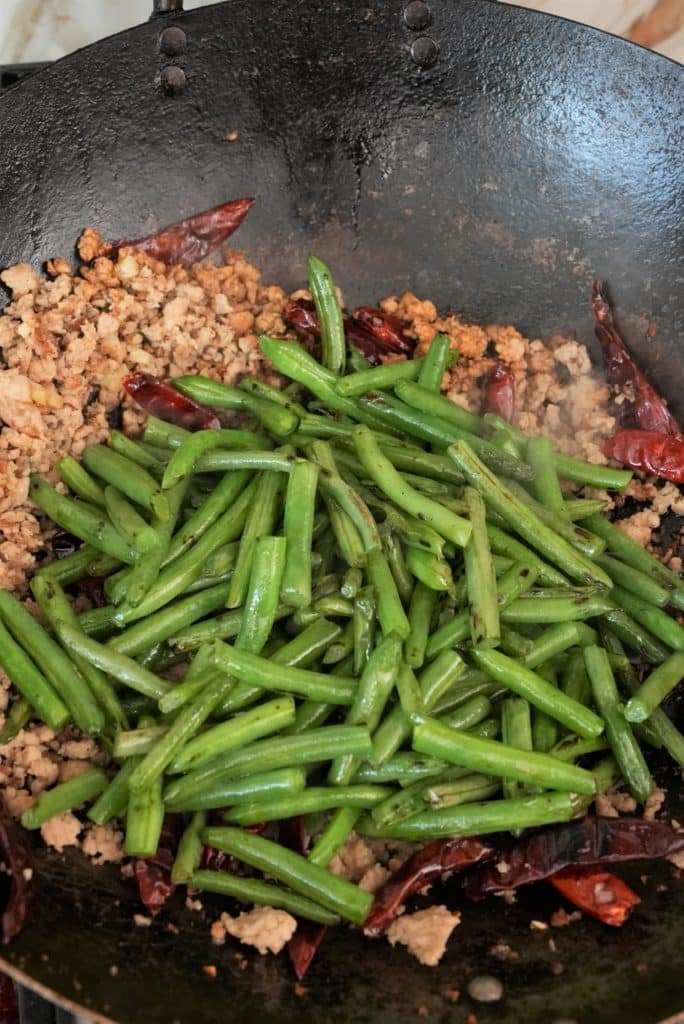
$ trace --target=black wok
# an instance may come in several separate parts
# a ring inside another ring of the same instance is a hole
[[[330,262],[351,304],[407,287],[476,319],[517,324],[531,335],[574,330],[583,342],[592,338],[587,285],[598,274],[610,281],[628,341],[681,416],[684,370],[677,334],[682,330],[683,81],[680,67],[617,39],[561,20],[481,0],[430,0],[429,6],[397,0],[232,0],[193,13],[164,17],[79,52],[7,91],[0,99],[0,265],[69,253],[83,226],[95,223],[107,238],[133,237],[239,194],[254,194],[258,200],[237,239],[268,279],[291,287],[301,282],[304,257],[313,250]],[[37,911],[25,932],[3,952],[2,966],[23,980],[123,1024],[203,1024],[210,1021],[414,1021],[422,1005],[432,1021],[464,1021],[475,1008],[480,1024],[501,1019],[539,1024],[571,1019],[587,1024],[653,1024],[684,1007],[682,890],[656,891],[669,872],[650,870],[644,902],[627,927],[615,933],[589,921],[555,933],[529,932],[530,917],[549,918],[548,894],[532,892],[511,908],[498,901],[467,910],[446,958],[433,972],[420,968],[403,953],[345,932],[328,940],[298,996],[285,961],[253,957],[243,971],[233,949],[210,947],[207,920],[178,904],[149,930],[132,926],[135,896],[114,870],[93,869],[80,858],[39,853]],[[476,1008],[464,994],[455,1006],[442,995],[485,969],[505,981],[505,1002]],[[501,938],[519,955],[502,963],[487,951]],[[204,964],[217,965],[216,981],[201,972]]]

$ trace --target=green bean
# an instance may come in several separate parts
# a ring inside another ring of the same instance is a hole
[[[169,547],[165,561],[165,565],[181,555],[192,546],[227,509],[233,505],[244,490],[251,477],[250,470],[234,470],[226,473],[193,515],[187,520],[174,536]]]
[[[360,808],[349,806],[343,806],[337,808],[327,826],[318,837],[307,858],[309,862],[326,868],[330,862],[348,839],[356,821],[362,812]]]
[[[573,578],[582,582],[610,589],[612,582],[607,575],[539,519],[537,515],[503,486],[466,443],[458,442],[448,449],[448,453],[454,460],[459,469],[467,476],[469,483],[481,493],[488,505],[494,508],[506,521],[511,528],[552,562],[558,565]]]
[[[492,551],[496,553],[513,559],[517,562],[533,566],[540,584],[547,586],[570,586],[567,577],[545,562],[534,552],[493,524],[488,523],[487,531]]]
[[[672,757],[680,766],[684,766],[684,737],[665,712],[660,707],[651,712],[648,723],[662,744],[668,751]],[[618,677],[630,694],[634,695],[638,690],[640,685],[639,680],[632,666],[628,664],[628,668],[617,669]],[[625,654],[618,638],[613,633],[601,627],[601,638],[604,646],[610,653]]]
[[[201,575],[203,566],[212,553],[222,546],[240,536],[250,506],[254,499],[255,489],[250,485],[238,498],[199,538],[196,543],[162,570],[158,578],[140,605],[122,615],[120,610],[117,614],[117,620],[122,619],[121,624],[127,624],[143,618],[163,607],[180,594]]]
[[[596,784],[590,772],[559,761],[547,755],[529,751],[522,751],[497,741],[477,737],[447,727],[430,718],[415,726],[413,736],[413,748],[420,753],[440,758],[458,766],[511,780],[563,791],[591,795],[596,792]]]
[[[377,828],[370,815],[363,815],[357,823],[356,830],[361,835],[371,837],[426,841],[442,837],[453,838],[472,835],[481,835],[558,823],[571,820],[585,807],[585,800],[576,793],[550,793],[523,797],[515,800],[497,800],[423,812],[405,821],[396,823],[385,829]]]
[[[22,826],[27,829],[36,829],[52,818],[95,798],[107,787],[108,782],[106,774],[99,768],[90,767],[83,773],[42,793],[36,803],[23,812],[21,819]]]
[[[22,604],[7,591],[0,590],[0,615],[17,642],[28,652],[30,650],[35,663],[69,710],[70,717],[83,732],[95,735],[103,731],[105,722],[103,713],[89,687],[70,659],[35,618],[26,609]],[[26,693],[27,697],[41,714],[34,700]]]
[[[153,856],[157,851],[165,813],[161,794],[162,778],[157,778],[146,789],[131,790],[127,808],[124,847],[126,855],[145,858]]]
[[[268,660],[218,641],[215,650],[215,662],[217,667],[252,685],[260,686],[267,690],[290,692],[322,702],[344,705],[351,705],[356,688],[356,680],[350,678],[334,677],[303,669],[275,665]]]
[[[670,591],[672,603],[679,609],[684,609],[684,585],[680,578],[654,556],[611,522],[605,517],[597,514],[587,518],[584,522],[587,528],[605,540],[609,551],[627,565],[646,574],[662,587]]]
[[[359,769],[355,777],[355,782],[376,783],[382,784],[396,782],[400,785],[408,787],[415,782],[436,777],[442,775],[449,767],[446,762],[439,759],[423,757],[412,751],[400,751],[381,765],[371,760],[364,763]]]
[[[598,564],[609,574],[615,583],[644,601],[662,608],[670,602],[671,592],[659,584],[646,573],[625,564],[607,555],[602,555],[597,560]]]
[[[627,720],[632,723],[645,721],[660,705],[684,677],[684,654],[680,652],[675,652],[651,673],[625,706],[624,713]]]
[[[603,723],[598,716],[557,689],[540,675],[521,665],[499,652],[489,649],[475,648],[472,653],[473,661],[493,679],[527,700],[534,706],[585,738],[594,738],[603,731]]]
[[[246,377],[241,380],[239,387],[249,394],[265,399],[271,403],[277,404],[293,412],[299,417],[307,414],[305,408],[297,402],[292,393],[286,388],[282,390],[267,384],[256,377]]]
[[[451,340],[447,334],[436,333],[433,338],[427,353],[423,360],[418,377],[418,383],[423,388],[438,393],[440,392],[444,374],[450,365],[459,359],[457,350],[451,351]]]
[[[283,530],[287,542],[284,569],[281,588],[282,601],[294,608],[307,607],[311,602],[311,578],[312,574],[311,551],[319,469],[317,465],[309,461],[299,460],[293,464],[287,483]]]
[[[142,438],[144,442],[163,448],[173,449],[178,447],[181,443],[191,435],[190,431],[150,415],[147,419]]]
[[[559,732],[558,723],[550,717],[537,709],[534,709],[532,720],[532,733],[533,749],[542,753],[549,753],[558,740]]]
[[[638,623],[650,631],[669,648],[679,651],[684,651],[684,629],[672,618],[665,612],[649,603],[643,599],[621,587],[615,586],[612,591],[612,596],[616,603],[635,619]]]
[[[374,588],[377,612],[377,616],[383,635],[388,636],[393,633],[402,639],[406,638],[410,630],[410,626],[386,559],[380,548],[375,548],[368,551],[367,556],[366,571],[369,584]]]
[[[153,476],[162,475],[164,463],[168,457],[168,451],[163,447],[155,447],[154,453],[144,447],[142,443],[137,442],[121,432],[116,430],[111,430],[109,440],[111,448],[116,452],[150,471]]]
[[[467,773],[467,769],[451,769],[457,772],[460,777],[451,777],[449,771],[441,778],[415,784],[392,796],[371,810],[371,816],[378,827],[386,828],[397,822],[411,817],[429,808],[434,809],[452,807],[478,800],[485,800],[497,794],[501,788],[500,780],[479,773]]]
[[[657,664],[665,660],[670,652],[657,638],[640,624],[624,609],[617,607],[601,616],[601,622],[608,626],[613,633],[631,650],[635,651],[643,661]]]
[[[611,749],[608,741],[603,737],[596,739],[584,739],[570,734],[558,741],[548,754],[562,761],[575,761],[584,756]]]
[[[169,546],[186,492],[188,481],[181,481],[166,493],[167,515],[162,519],[155,513],[152,517],[152,526],[158,535],[158,544],[143,554],[130,571],[123,585],[119,582],[116,588],[121,588],[119,592],[112,595],[113,602],[118,605],[117,620],[125,622],[128,614],[142,603],[157,580]],[[122,591],[124,595],[123,600],[119,600]]]
[[[424,664],[428,639],[431,623],[437,600],[437,592],[419,581],[413,591],[408,612],[410,632],[405,641],[404,648],[404,657],[406,662],[410,667],[419,668]]]
[[[167,771],[171,774],[181,774],[187,771],[192,771],[216,757],[229,751],[243,747],[256,740],[273,734],[293,724],[295,720],[295,703],[291,697],[279,697],[259,705],[213,727],[193,738],[189,739],[168,765]]]
[[[96,824],[103,825],[115,818],[123,817],[129,798],[129,779],[140,759],[136,757],[129,757],[118,770],[115,776],[111,779],[87,812],[87,817]]]
[[[335,706],[322,702],[318,702],[307,700],[301,703],[298,708],[293,725],[284,731],[294,735],[322,726],[331,716],[335,710]]]
[[[420,691],[423,704],[427,712],[432,712],[444,695],[462,675],[465,670],[465,665],[459,655],[451,651],[443,651],[424,669],[419,678]],[[373,761],[378,764],[382,764],[392,757],[406,739],[410,736],[413,723],[402,707],[398,704],[389,713],[373,735]]]
[[[306,774],[300,767],[284,767],[274,770],[263,770],[245,777],[226,779],[221,783],[222,805],[250,806],[252,808],[263,807],[269,814],[271,802],[285,803],[304,791],[306,784]],[[207,801],[205,792],[202,792],[197,800],[190,798],[184,803],[182,809],[196,811],[216,806],[211,800]]]
[[[502,742],[509,747],[529,752],[533,750],[531,709],[529,703],[521,698],[508,698],[501,703]],[[503,782],[503,791],[506,799],[514,799],[523,795],[529,790],[518,781],[505,778]]]
[[[400,535],[409,546],[420,548],[431,553],[440,560],[445,556],[445,550],[448,546],[438,533],[419,520],[405,514],[389,503],[383,503],[383,510],[385,514],[387,524]],[[404,474],[407,478],[409,474]]]
[[[332,450],[328,443],[320,440],[312,442],[310,451],[314,462],[321,467],[320,485],[334,534],[345,561],[353,567],[362,567],[365,563],[365,553],[368,548],[380,545],[380,538],[372,516],[362,501],[342,479],[339,475]]]
[[[171,873],[171,880],[174,885],[189,885],[194,874],[199,871],[204,848],[200,834],[207,824],[207,812],[199,811],[194,814],[183,832],[179,842]]]
[[[183,394],[195,401],[210,407],[251,412],[269,431],[277,436],[283,436],[297,430],[298,418],[294,412],[279,403],[252,394],[243,389],[238,389],[202,376],[183,376],[173,380],[172,385]]]
[[[351,567],[345,573],[341,582],[340,591],[343,597],[352,600],[356,598],[363,585],[363,573],[359,568]]]
[[[105,496],[103,490],[87,472],[76,459],[71,456],[65,456],[57,464],[56,468],[61,480],[65,483],[76,496],[93,505],[100,507],[105,507]]]
[[[609,502],[597,499],[572,498],[565,496],[563,512],[566,517],[573,521],[581,521],[593,515],[603,513],[607,507]]]
[[[85,680],[93,696],[111,722],[118,728],[127,727],[127,719],[115,690],[105,674],[85,659],[72,653],[72,660],[78,671]],[[79,628],[79,620],[64,592],[57,582],[37,574],[31,581],[31,589],[53,630],[57,633],[59,623],[64,622],[74,628]]]
[[[249,576],[256,542],[260,537],[271,534],[279,513],[284,481],[280,474],[264,472],[258,478],[253,498],[253,504],[248,514],[241,537],[237,562],[234,571],[227,606],[234,608],[244,603],[249,583]]]
[[[82,454],[82,459],[86,468],[106,482],[116,487],[132,501],[151,511],[161,520],[168,518],[169,512],[166,496],[162,493],[157,482],[147,470],[115,451],[103,445],[92,445],[85,448]]]
[[[599,593],[592,597],[562,597],[538,598],[533,591],[508,605],[501,613],[502,620],[511,623],[551,623],[579,621],[599,616],[611,610],[613,606],[609,598]]]
[[[561,683],[563,692],[568,696],[586,706],[591,703],[591,687],[586,670],[583,654],[581,649],[569,658],[563,671]]]
[[[274,537],[262,536],[257,539],[254,546],[254,552],[239,632],[235,642],[236,647],[256,654],[261,652],[272,630],[276,617],[285,561],[286,541],[284,537]]]
[[[105,507],[110,520],[127,544],[142,554],[159,545],[159,537],[155,529],[143,519],[131,503],[127,501],[123,494],[111,485],[107,485],[104,492]]]
[[[200,457],[195,465],[195,472],[209,474],[234,470],[270,471],[279,475],[289,473],[294,459],[289,448],[281,448],[273,451],[225,450],[210,451]]]
[[[596,642],[596,633],[593,629],[582,622],[560,622],[550,627],[534,640],[528,652],[523,655],[522,660],[525,666],[532,669],[542,665],[550,659],[574,646],[584,646]]]
[[[637,800],[644,802],[654,789],[654,783],[637,742],[628,723],[621,711],[618,694],[613,675],[605,650],[595,645],[584,648],[584,658],[596,704],[604,720],[607,738],[629,789]]]
[[[500,632],[497,581],[486,530],[484,501],[473,487],[467,487],[464,492],[472,529],[471,536],[464,550],[464,558],[467,592],[470,614],[470,631],[472,643],[487,646],[497,646],[500,640]]]
[[[385,522],[379,528],[383,544],[383,548],[400,597],[404,605],[408,605],[414,586],[414,580],[408,568],[405,556],[400,543],[398,539]]]
[[[33,710],[29,702],[23,697],[18,697],[12,704],[6,718],[3,726],[0,732],[0,747],[8,743],[17,736],[30,720],[33,714]]]
[[[186,881],[189,887],[230,897],[247,904],[254,904],[282,909],[299,918],[315,922],[320,925],[329,926],[339,924],[339,915],[296,893],[268,883],[256,878],[248,878],[231,874],[218,870],[198,870]]]
[[[340,633],[340,627],[321,617],[305,629],[301,633],[270,656],[269,660],[274,665],[304,668],[314,663]],[[221,717],[231,714],[262,696],[263,692],[260,687],[241,681],[218,709],[217,714]]]
[[[218,639],[224,639],[236,637],[239,631],[242,615],[242,608],[203,621],[192,624],[167,638],[171,646],[180,653],[195,650],[203,644]],[[290,610],[284,606],[280,606],[279,613],[284,617]],[[176,603],[161,611],[176,609]],[[201,596],[208,595],[212,591],[203,591]],[[222,591],[229,584],[221,584]],[[194,601],[200,595],[192,595]],[[191,600],[187,598],[183,602]],[[151,620],[143,620],[144,623]]]
[[[426,714],[426,709],[424,704],[420,687],[413,671],[410,667],[402,663],[399,670],[396,681],[396,687],[400,706],[407,717],[413,722],[422,721]]]
[[[122,760],[133,758],[140,760],[153,749],[156,743],[165,736],[168,730],[168,725],[151,724],[147,726],[128,730],[122,730],[117,733],[114,743],[112,752],[115,759]]]
[[[375,594],[373,588],[367,587],[360,590],[354,602],[354,608],[352,620],[353,658],[353,669],[354,675],[360,674],[365,668],[372,651],[375,639],[376,605]]]
[[[432,658],[442,651],[454,646],[470,637],[470,611],[466,609],[453,617],[431,635],[428,641],[426,652],[427,658]],[[513,568],[507,571],[497,582],[498,605],[502,618],[504,610],[526,590],[534,584],[536,572],[534,566],[523,564],[514,564]]]
[[[47,516],[63,529],[74,534],[93,548],[103,552],[119,562],[134,563],[140,554],[128,545],[103,514],[60,494],[45,481],[38,477],[32,475],[29,492],[29,496]]]
[[[449,564],[444,560],[437,557],[431,552],[421,548],[409,546],[406,552],[406,565],[417,581],[435,592],[452,592],[454,588],[453,576]]]
[[[190,476],[201,464],[205,456],[218,453],[246,453],[250,455],[254,453],[263,454],[263,449],[270,447],[268,439],[262,435],[255,434],[251,431],[227,429],[218,430],[203,430],[195,432],[176,449],[165,470],[162,480],[162,489],[167,490]]]
[[[601,465],[580,461],[558,452],[554,452],[553,459],[556,471],[560,478],[585,486],[614,491],[625,491],[634,474],[629,470],[621,470]]]
[[[504,622],[500,627],[500,650],[507,655],[525,662],[526,657],[531,653],[534,645],[534,641],[514,630]]]
[[[439,388],[431,389],[426,387],[420,383],[416,384],[410,382],[397,385],[394,390],[397,396],[409,406],[441,421],[445,424],[475,435],[481,435],[483,431],[483,424],[481,419],[455,402],[439,393]]]
[[[366,757],[371,753],[371,743],[368,731],[362,727],[332,725],[310,730],[297,735],[286,734],[257,741],[216,758],[169,784],[165,793],[165,799],[171,810],[180,810],[185,808],[189,800],[198,801],[191,809],[209,809],[226,806],[225,787],[238,777],[287,767],[333,760],[338,754],[351,753]]]
[[[467,442],[486,464],[496,473],[524,480],[532,479],[533,473],[529,466],[496,446],[471,432],[428,412],[423,411],[423,406],[433,405],[436,401],[445,402],[458,411],[451,416],[459,416],[464,410],[442,397],[421,389],[421,396],[415,398],[416,408],[398,399],[382,393],[375,393],[359,401],[362,408],[372,412],[379,418],[382,425],[394,427],[443,449],[457,441]],[[394,391],[404,397],[407,392],[417,386],[407,382],[398,386]]]
[[[506,479],[501,481],[511,493],[530,509],[548,527],[553,530],[580,552],[592,559],[596,559],[605,549],[606,543],[603,539],[570,521],[561,513],[557,513],[536,499],[520,484],[516,480]]]
[[[313,255],[307,261],[307,271],[309,286],[319,320],[321,338],[322,364],[336,374],[344,374],[346,350],[346,343],[342,313],[330,270],[323,261]]]
[[[402,646],[400,637],[390,634],[381,641],[370,655],[356,687],[356,691],[345,720],[347,725],[365,725],[371,734],[376,730],[382,716],[385,706],[394,687],[401,665]],[[350,782],[360,762],[353,754],[345,754],[333,761],[328,774],[328,781],[335,786],[343,786]]]
[[[304,814],[311,814],[343,807],[370,808],[388,796],[390,791],[387,787],[364,785],[341,785],[332,787],[310,787],[291,796],[275,797],[271,800],[237,803],[223,815],[225,821],[245,827],[267,820],[283,819]]]
[[[212,552],[205,562],[200,576],[186,588],[183,594],[189,596],[218,584],[230,582],[238,551],[239,546],[238,542],[232,542],[218,548]]]
[[[363,924],[373,902],[373,896],[347,881],[335,876],[319,865],[310,863],[306,858],[272,841],[236,828],[215,828],[206,829],[202,836],[205,844],[228,853],[264,874],[288,885],[294,890],[357,924]]]
[[[486,695],[474,695],[461,703],[459,707],[451,710],[442,715],[438,714],[434,715],[441,723],[453,729],[468,730],[478,725],[492,713],[493,707],[491,700]]]
[[[424,360],[417,358],[378,366],[342,377],[336,382],[335,387],[339,394],[348,397],[355,397],[363,395],[375,390],[390,390],[399,382],[407,380],[414,380],[419,376]]]
[[[501,724],[499,716],[493,716],[485,719],[474,726],[467,730],[467,734],[477,738],[477,737],[489,740],[497,739],[501,731]]]
[[[92,546],[84,544],[80,549],[69,555],[40,568],[35,575],[44,578],[54,580],[62,585],[67,586],[89,576],[108,575],[119,567],[120,562],[96,550]]]
[[[171,689],[172,685],[141,666],[131,658],[100,643],[86,636],[82,631],[62,621],[58,628],[59,639],[67,650],[93,665],[137,692],[158,700]]]
[[[408,486],[389,460],[381,451],[370,430],[360,425],[354,432],[354,439],[357,455],[371,478],[384,493],[401,508],[432,526],[438,533],[458,546],[463,547],[468,541],[471,531],[470,523],[441,506]]]
[[[526,448],[526,456],[535,473],[534,488],[538,501],[560,517],[564,514],[564,500],[553,459],[553,447],[549,438],[543,436],[529,437]]]

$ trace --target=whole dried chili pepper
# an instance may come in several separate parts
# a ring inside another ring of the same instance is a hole
[[[0,861],[4,866],[4,870],[10,879],[9,894],[0,918],[0,929],[3,943],[7,944],[23,929],[27,920],[31,899],[32,858],[23,832],[13,820],[1,795],[0,796]]]
[[[177,887],[171,882],[171,872],[180,833],[181,823],[180,816],[167,814],[164,820],[157,851],[153,857],[137,860],[134,868],[136,880],[141,900],[148,912],[154,915],[161,910]]]
[[[590,867],[569,867],[551,876],[547,879],[567,900],[587,914],[610,926],[619,927],[624,923],[635,906],[642,901],[617,875]]]
[[[633,360],[615,326],[612,310],[602,281],[595,281],[592,290],[591,303],[595,321],[595,333],[601,345],[608,383],[624,389],[627,396],[633,399],[624,405],[624,412],[629,414],[632,423],[625,422],[625,426],[635,425],[646,431],[677,435],[681,433],[679,425],[669,410],[666,402],[660,397]]]
[[[358,324],[362,325],[375,341],[379,352],[390,353],[412,356],[416,342],[406,336],[401,322],[398,318],[379,309],[371,307],[360,307],[354,313],[352,319]]]
[[[635,818],[620,818],[614,819],[588,816],[581,820],[535,833],[507,847],[501,847],[498,864],[485,864],[468,878],[466,889],[469,898],[479,900],[490,894],[544,879],[568,867],[576,865],[591,865],[643,859],[661,859],[684,849],[684,832],[676,832],[666,823]]]
[[[360,323],[347,315],[344,319],[345,336],[349,345],[356,349],[368,360],[371,365],[375,366],[381,363],[377,341],[369,331]]]
[[[309,968],[327,932],[327,926],[304,920],[298,920],[296,931],[288,942],[288,954],[298,980],[302,980]],[[303,816],[299,815],[282,821],[280,825],[279,841],[285,846],[305,856],[306,851],[306,835]]]
[[[192,431],[203,429],[218,429],[221,423],[213,412],[181,394],[170,385],[146,372],[137,372],[123,379],[123,386],[126,392],[149,414],[183,428]]]
[[[307,337],[320,338],[320,327],[316,310],[313,301],[304,298],[289,301],[285,307],[283,314],[285,321],[299,334]]]
[[[512,419],[514,411],[515,393],[515,383],[513,373],[500,362],[496,362],[486,375],[484,385],[483,394],[482,413],[494,413],[509,423]]]
[[[375,901],[364,924],[364,933],[375,938],[382,935],[396,916],[399,909],[411,896],[446,873],[462,870],[496,855],[496,848],[475,838],[436,840],[412,855],[376,893]]]
[[[684,437],[643,430],[620,430],[604,446],[604,453],[624,466],[639,470],[676,483],[684,483]]]
[[[130,246],[143,251],[169,265],[190,265],[202,259],[218,248],[240,225],[254,202],[253,198],[241,198],[220,205],[169,226],[154,234],[137,240],[123,240],[110,247],[106,254],[113,254],[123,247]]]

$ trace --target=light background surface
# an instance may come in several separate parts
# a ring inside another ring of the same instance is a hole
[[[0,0],[0,64],[53,60],[103,37],[146,20],[152,8],[152,0]],[[518,0],[519,5],[571,18],[617,34],[629,36],[637,19],[647,16],[649,20],[646,26],[647,36],[639,36],[655,49],[674,59],[684,62],[684,0]],[[185,0],[186,11],[205,5],[209,0]]]

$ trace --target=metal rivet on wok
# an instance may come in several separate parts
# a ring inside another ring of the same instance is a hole
[[[167,66],[161,72],[160,79],[162,87],[168,94],[176,94],[181,92],[184,88],[186,84],[186,77],[184,71],[180,68],[176,66]]]
[[[426,29],[432,23],[432,15],[430,10],[424,0],[411,0],[404,9],[403,16],[405,24],[409,29],[416,31]]]
[[[187,36],[183,29],[177,26],[169,26],[160,33],[159,42],[160,49],[166,56],[175,56],[184,52],[187,45]]]
[[[437,45],[434,40],[427,36],[421,36],[414,41],[410,48],[410,55],[412,60],[421,68],[427,68],[431,67],[437,62],[439,55],[439,50]]]

